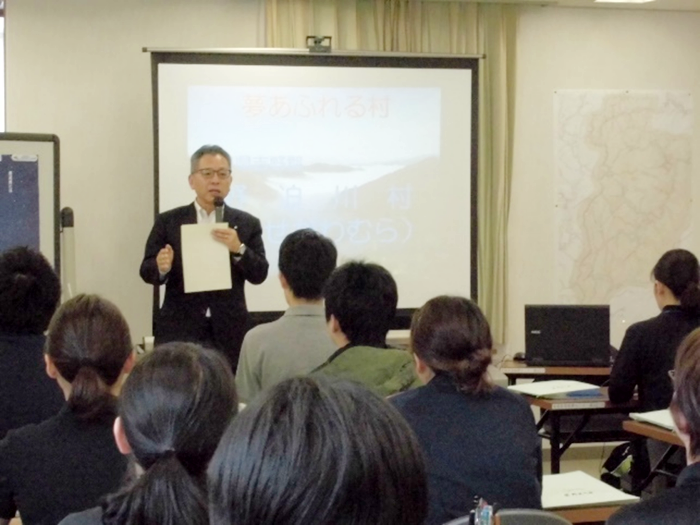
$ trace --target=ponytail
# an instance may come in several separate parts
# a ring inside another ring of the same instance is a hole
[[[700,288],[697,282],[691,282],[682,293],[679,298],[680,302],[682,308],[689,310],[696,310],[700,309]]]
[[[108,416],[113,418],[116,414],[116,401],[110,390],[117,383],[132,352],[130,335],[127,323],[120,311],[114,304],[98,296],[81,294],[67,301],[59,308],[49,324],[45,347],[45,351],[63,379],[71,384],[71,393],[68,399],[68,405],[76,416],[83,420],[95,420]]]
[[[192,477],[173,450],[169,450],[160,455],[150,467],[145,470],[144,474],[119,492],[109,497],[103,505],[103,515],[102,522],[106,525],[180,525],[185,523],[189,525],[208,525],[208,509],[204,478],[198,479]]]
[[[84,365],[79,368],[77,373],[71,382],[71,393],[68,399],[68,405],[76,417],[82,420],[95,420],[105,417],[114,417],[116,414],[116,399],[111,393],[108,386],[95,368],[90,365]]]

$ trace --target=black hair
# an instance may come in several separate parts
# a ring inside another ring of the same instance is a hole
[[[98,296],[81,294],[67,301],[59,308],[49,324],[45,351],[51,359],[62,377],[71,384],[71,393],[68,399],[68,405],[76,416],[81,419],[90,420],[106,417],[114,417],[116,408],[116,399],[110,392],[110,388],[120,377],[126,361],[132,352],[132,347],[129,328],[125,319],[117,307],[109,301]]]
[[[323,288],[330,275],[336,266],[337,250],[332,240],[311,229],[301,229],[287,235],[280,246],[279,255],[279,270],[286,280],[294,296],[301,299],[318,300],[322,298]]]
[[[668,288],[680,302],[681,307],[688,309],[700,309],[700,266],[696,257],[689,251],[682,249],[674,249],[664,253],[652,270],[653,277]]]
[[[220,354],[191,343],[176,342],[160,346],[137,363],[124,385],[119,402],[119,412],[126,437],[136,460],[144,470],[143,475],[109,498],[103,506],[103,522],[107,525],[180,525],[206,525],[208,521],[206,489],[206,468],[226,427],[237,411],[237,399],[233,376],[227,362]]]
[[[210,521],[212,525],[318,525],[333,524],[356,525],[418,525],[423,523],[427,513],[427,492],[425,468],[417,439],[401,415],[385,401],[357,384],[320,376],[294,378],[280,383],[264,393],[242,411],[225,432],[208,470]]]
[[[59,303],[61,292],[60,281],[50,264],[42,254],[26,247],[16,247],[0,254],[0,333],[15,335],[43,334]]]
[[[220,155],[224,157],[227,161],[229,165],[229,168],[231,168],[231,158],[228,152],[221,147],[217,145],[203,145],[196,151],[192,155],[190,159],[191,167],[190,173],[194,173],[197,169],[198,163],[201,158],[206,155]]]
[[[396,283],[390,273],[380,265],[356,261],[351,261],[339,267],[331,274],[324,289],[326,320],[334,316],[338,322],[342,331],[351,344],[384,347],[386,337],[396,313],[398,295]]]
[[[491,362],[492,340],[489,324],[477,304],[467,298],[450,296],[440,296],[430,300],[413,314],[410,333],[410,348],[418,357],[434,371],[438,373],[442,372],[450,376],[459,389],[467,393],[482,393],[492,390],[492,385],[487,374],[487,367]]]

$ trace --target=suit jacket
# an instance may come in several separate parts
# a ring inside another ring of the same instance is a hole
[[[627,330],[612,369],[609,384],[609,397],[615,404],[629,401],[638,386],[640,411],[649,411],[663,409],[669,406],[673,393],[672,383],[667,372],[673,369],[676,351],[683,338],[700,325],[700,314],[696,311],[687,311],[678,306],[666,306],[659,315],[648,320],[631,325]]]
[[[192,293],[184,293],[184,287],[180,230],[182,224],[197,224],[196,208],[193,203],[187,206],[179,207],[160,214],[157,218],[146,243],[144,258],[140,268],[140,275],[145,282],[156,286],[162,284],[156,261],[157,253],[169,243],[175,252],[172,267],[165,279],[166,290],[164,302],[155,322],[154,336],[162,341],[181,339],[187,340],[187,335],[195,333],[205,318],[206,310],[210,309],[213,329],[229,329],[231,324],[240,325],[247,314],[244,286],[246,280],[256,285],[262,283],[267,276],[268,268],[262,237],[262,228],[259,220],[246,212],[225,206],[223,217],[230,227],[236,228],[240,239],[246,246],[245,254],[237,262],[232,253],[230,257],[232,286],[229,290]]]
[[[500,508],[541,508],[541,490],[542,470],[541,443],[530,406],[523,398],[505,389],[498,387],[488,394],[474,395],[461,392],[446,374],[439,372],[426,385],[389,398],[391,402],[405,418],[416,434],[425,455],[428,481],[429,503],[426,525],[438,525],[467,514],[474,506],[474,497],[479,496]]]
[[[56,381],[48,377],[45,371],[43,348],[45,343],[45,335],[20,335],[0,334],[0,369],[3,375],[0,385],[0,439],[4,438],[8,431],[33,423],[39,423],[57,414],[65,403],[65,399],[61,390]]]
[[[616,513],[606,522],[610,525],[690,525],[697,524],[700,520],[700,464],[692,464],[684,469],[678,479],[676,487],[668,490],[656,496],[636,504],[624,507]]]

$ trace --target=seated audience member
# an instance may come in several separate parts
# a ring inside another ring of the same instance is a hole
[[[127,460],[119,453],[112,436],[112,427],[116,414],[116,399],[124,377],[130,370],[134,360],[128,325],[115,305],[97,296],[80,295],[62,304],[49,324],[45,352],[47,374],[57,381],[68,401],[57,415],[37,425],[30,425],[10,432],[0,444],[0,523],[5,524],[19,508],[23,525],[55,524],[69,514],[97,505],[101,497],[118,489],[126,472]]]
[[[426,455],[429,495],[429,512],[426,524],[441,524],[469,513],[477,496],[500,508],[541,508],[541,446],[531,409],[523,398],[491,383],[486,369],[491,362],[492,341],[488,322],[476,304],[466,298],[442,296],[430,300],[413,315],[410,336],[410,346],[414,357],[417,374],[425,386],[391,397],[390,401],[406,419],[416,433]]]
[[[281,244],[279,254],[279,279],[289,308],[281,318],[273,322],[258,326],[246,333],[236,374],[236,384],[241,400],[248,402],[262,390],[290,377],[308,373],[323,363],[336,348],[326,329],[323,307],[323,286],[336,265],[337,251],[332,241],[311,229],[302,229],[289,234]]]
[[[114,426],[114,437],[122,454],[131,454],[144,472],[115,495],[109,496],[102,506],[69,516],[59,525],[182,525],[208,525],[206,486],[206,468],[226,427],[237,411],[236,392],[232,373],[225,358],[212,350],[206,350],[194,344],[173,342],[159,346],[136,365],[126,381],[120,395],[118,417]]]
[[[326,319],[331,336],[338,350],[322,365],[315,372],[359,382],[384,397],[418,385],[409,352],[387,348],[386,337],[396,313],[398,298],[396,283],[390,273],[383,267],[375,264],[360,262],[349,262],[337,268],[331,275],[324,289]]]
[[[658,524],[693,525],[700,522],[700,328],[685,337],[679,348],[675,361],[675,374],[674,379],[676,391],[671,402],[670,409],[679,436],[685,447],[688,466],[683,470],[678,479],[675,488],[669,489],[656,496],[636,504],[625,507],[612,516],[607,522],[611,525],[654,525]]]
[[[700,268],[697,258],[687,250],[675,249],[665,253],[656,264],[652,272],[654,280],[653,290],[657,305],[661,311],[660,315],[645,321],[633,324],[627,330],[612,370],[609,385],[609,395],[612,402],[619,403],[629,401],[637,387],[641,412],[663,409],[668,407],[674,391],[667,371],[672,370],[677,347],[684,337],[700,325]]]
[[[684,337],[700,325],[700,268],[697,258],[687,250],[675,249],[667,252],[659,259],[652,271],[654,280],[653,293],[661,313],[656,317],[631,325],[627,330],[612,369],[609,384],[609,398],[616,403],[630,401],[637,387],[639,402],[639,413],[668,408],[674,390],[668,373],[673,367],[676,350]],[[656,440],[636,441],[632,474],[635,479],[645,479],[651,465],[659,461],[668,447]],[[658,475],[646,492],[654,494],[665,489],[668,479]],[[683,457],[677,457],[672,461],[683,463]]]
[[[356,525],[422,525],[425,518],[427,499],[423,460],[414,435],[398,413],[387,403],[359,385],[324,377],[300,377],[287,380],[262,393],[235,418],[226,431],[208,469],[210,520],[211,525],[322,525],[333,524]]]
[[[0,254],[0,369],[2,376],[0,383],[0,440],[11,430],[32,423],[39,423],[57,414],[65,402],[61,390],[56,383],[46,375],[43,354],[45,339],[44,333],[60,299],[60,281],[47,260],[40,254],[28,248],[19,247]]]

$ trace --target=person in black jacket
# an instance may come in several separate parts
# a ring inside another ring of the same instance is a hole
[[[96,505],[102,497],[118,488],[127,470],[127,460],[119,453],[112,436],[112,428],[116,415],[116,399],[123,380],[133,366],[134,356],[128,324],[114,303],[93,295],[77,295],[59,308],[49,324],[45,352],[47,373],[59,384],[67,402],[57,415],[37,425],[29,425],[9,432],[0,445],[0,524],[5,525],[19,509],[23,525],[54,525],[67,515]]]
[[[640,412],[657,410],[668,408],[674,390],[667,372],[672,369],[677,347],[685,336],[700,325],[700,268],[697,258],[687,250],[675,249],[664,253],[653,269],[654,295],[661,313],[656,317],[631,325],[627,330],[612,369],[609,385],[609,397],[613,403],[624,403],[632,398],[635,388],[638,388]]]
[[[60,299],[61,291],[59,278],[43,255],[25,247],[18,247],[2,253],[0,257],[0,368],[3,377],[0,383],[0,440],[10,431],[32,423],[39,423],[57,414],[65,402],[63,395],[56,382],[46,375],[43,354],[45,339],[44,333]]]
[[[694,525],[700,521],[700,329],[697,329],[684,339],[679,348],[676,356],[674,381],[676,390],[671,402],[670,408],[678,435],[684,444],[688,466],[683,470],[677,481],[676,486],[652,498],[621,509],[608,520],[608,525]]]
[[[156,286],[165,285],[165,299],[154,321],[154,333],[157,344],[173,341],[190,341],[220,350],[229,360],[232,370],[236,370],[242,342],[249,323],[244,287],[246,281],[258,285],[266,279],[268,271],[260,221],[249,213],[224,205],[222,220],[228,225],[213,230],[213,238],[228,247],[232,284],[231,289],[186,293],[184,283],[181,235],[181,225],[216,222],[215,201],[228,195],[232,183],[230,155],[220,146],[202,146],[191,157],[189,184],[196,194],[194,203],[161,213],[157,218],[146,243],[144,256],[140,269],[140,276],[145,282]]]
[[[477,305],[468,299],[460,297],[441,296],[430,300],[413,315],[410,336],[410,348],[414,356],[416,371],[424,386],[389,398],[416,433],[425,453],[428,473],[429,505],[427,525],[437,525],[468,514],[474,506],[474,497],[480,497],[500,508],[541,508],[541,491],[542,469],[541,444],[530,407],[522,397],[492,384],[486,371],[491,359],[492,340],[488,323]]]

